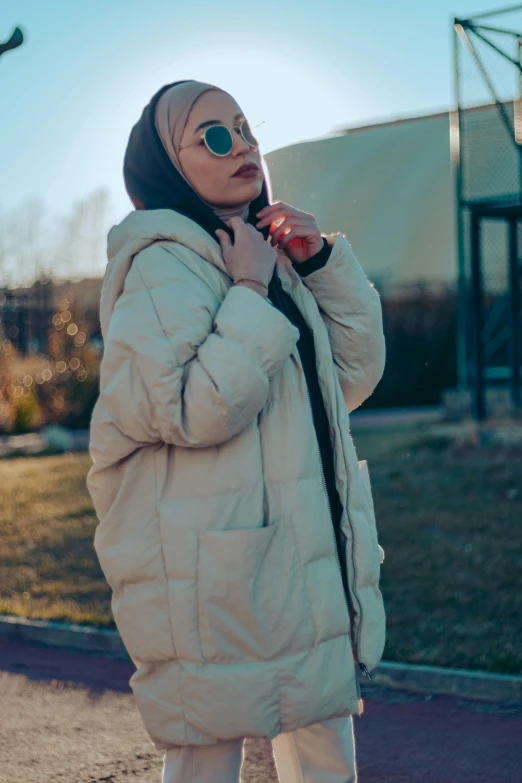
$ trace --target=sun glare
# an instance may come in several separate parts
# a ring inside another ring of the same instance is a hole
[[[296,58],[268,50],[253,50],[242,47],[228,48],[205,48],[179,60],[175,69],[163,67],[154,73],[155,82],[159,84],[179,79],[190,78],[215,84],[228,91],[237,100],[256,132],[263,154],[290,144],[328,134],[334,126],[350,121],[355,105],[360,111],[361,99],[356,86],[329,66],[319,62],[311,65]],[[248,67],[248,63],[257,63],[255,69]]]

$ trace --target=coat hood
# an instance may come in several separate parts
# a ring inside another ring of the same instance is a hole
[[[227,274],[227,270],[222,258],[221,247],[217,239],[213,239],[206,230],[193,220],[171,209],[131,211],[120,223],[115,225],[109,230],[107,238],[107,253],[108,261],[103,282],[100,301],[100,321],[103,340],[106,341],[109,324],[116,302],[123,291],[126,277],[131,267],[133,259],[138,253],[156,242],[175,241],[188,247]]]

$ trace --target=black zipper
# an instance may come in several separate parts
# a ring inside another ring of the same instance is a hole
[[[355,538],[353,525],[346,506],[346,513],[352,533],[352,561],[354,574],[353,585],[353,594],[358,603],[360,620],[356,640],[357,657],[359,658],[358,665],[360,669],[367,678],[372,682],[372,678],[364,662],[360,661],[360,636],[363,619],[362,606],[356,591],[357,573],[355,559]],[[315,436],[318,444],[319,458],[324,489],[327,497],[330,514],[332,533],[334,540],[336,556],[342,580],[342,573],[333,522],[333,515],[325,479],[321,453],[319,442],[315,428],[315,423],[313,423]],[[345,471],[348,479],[349,473],[343,439],[343,432],[339,426],[341,437],[341,448],[345,465]],[[343,592],[348,612],[348,626],[351,634],[351,619],[349,608],[348,599],[345,592],[343,582]],[[307,383],[305,377],[304,383],[307,393],[310,408],[313,422],[313,412],[312,405]],[[302,316],[313,335],[313,329],[304,316]],[[275,307],[274,303],[268,296],[268,300]]]
[[[337,561],[343,584],[343,595],[345,599],[348,615],[348,626],[351,627],[351,619],[348,600],[344,588],[344,583],[342,579],[342,572],[334,528],[332,508],[329,495],[327,489],[321,452],[314,423],[314,430],[318,447],[320,468],[325,494],[327,498],[330,515],[332,533],[334,540],[334,545]],[[360,627],[362,623],[362,610],[361,603],[356,595],[357,600],[360,610],[360,621],[359,628],[357,633],[356,646],[359,658]],[[360,669],[367,678],[372,681],[371,676],[365,664],[361,660],[358,664]],[[313,410],[308,386],[305,378],[305,385],[313,423]],[[352,562],[354,567],[354,594],[355,596],[356,573],[354,554],[354,546],[352,542]],[[345,469],[348,477],[345,454],[341,436],[341,443],[345,465]],[[353,528],[347,509],[346,511],[352,530],[352,541],[354,543]]]
[[[365,676],[371,681],[373,680],[364,662],[360,660],[360,637],[363,620],[363,611],[361,602],[356,592],[357,574],[355,555],[355,538],[353,525],[346,507],[346,513],[352,532],[352,551],[351,553],[354,576],[353,583],[353,592],[359,606],[360,620],[357,632],[356,647],[359,660],[359,667]],[[341,449],[345,466],[345,471],[349,482],[350,473],[344,447],[343,432],[342,428],[339,426],[339,430],[341,437]]]

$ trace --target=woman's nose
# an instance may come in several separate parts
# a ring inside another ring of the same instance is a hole
[[[234,130],[233,139],[234,147],[236,151],[244,151],[250,149],[250,147],[241,134],[239,130]]]

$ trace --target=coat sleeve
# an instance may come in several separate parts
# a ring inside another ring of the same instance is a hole
[[[355,256],[349,243],[343,234],[331,234],[326,236],[333,249],[325,266],[303,277],[303,282],[310,290],[314,296],[328,331],[334,360],[347,408],[350,412],[362,404],[372,393],[383,374],[385,362],[385,346],[380,298]]]
[[[273,305],[246,287],[232,286],[221,302],[205,280],[165,249],[155,247],[136,256],[112,315],[107,334],[107,343],[102,362],[98,411],[126,436],[140,443],[163,442],[185,447],[207,447],[225,442],[243,430],[263,408],[267,398],[270,380],[278,371],[295,346],[300,333]],[[157,273],[159,263],[169,271]]]

